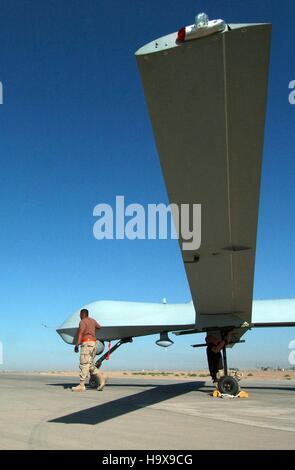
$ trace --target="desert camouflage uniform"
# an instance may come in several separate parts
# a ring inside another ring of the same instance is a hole
[[[80,348],[80,383],[84,385],[90,373],[98,376],[100,384],[104,381],[102,374],[96,366],[94,362],[97,350],[97,343],[94,341],[89,341],[82,344]]]

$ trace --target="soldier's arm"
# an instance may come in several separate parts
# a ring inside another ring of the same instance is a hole
[[[101,326],[96,320],[95,323],[95,327],[96,329],[100,329],[101,327]]]
[[[227,343],[223,340],[221,341],[216,345],[211,348],[214,353],[217,353],[221,351],[226,344]]]
[[[78,347],[82,342],[83,333],[85,328],[84,327],[82,323],[80,321],[78,335],[76,346]]]

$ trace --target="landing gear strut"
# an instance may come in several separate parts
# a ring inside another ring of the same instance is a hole
[[[220,378],[218,382],[217,387],[220,393],[224,394],[233,395],[235,396],[238,395],[240,389],[238,381],[233,377],[228,375],[228,369],[227,358],[226,345],[225,345],[222,350],[223,358],[224,372],[224,376]]]
[[[123,344],[134,341],[133,340],[133,339],[129,337],[130,338],[124,338],[120,340],[107,352],[101,356],[99,358],[96,362],[95,365],[98,369],[100,368],[103,361],[108,357],[117,349]],[[91,374],[90,377],[89,382],[89,386],[93,388],[97,388],[98,384],[97,381],[97,376]]]

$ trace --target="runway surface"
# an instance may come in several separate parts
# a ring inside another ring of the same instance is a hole
[[[76,384],[77,378],[39,375],[0,373],[0,449],[156,449],[171,449],[175,450],[198,449],[295,449],[295,381],[287,381],[260,382],[248,380],[242,382],[243,388],[251,394],[248,399],[221,399],[213,398],[209,395],[213,388],[209,383],[198,381],[147,379],[133,378],[111,379],[103,392],[90,389],[83,393],[72,393],[70,387]]]

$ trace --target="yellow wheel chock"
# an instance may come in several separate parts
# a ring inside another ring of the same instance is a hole
[[[248,398],[249,396],[248,392],[241,390],[236,396],[227,394],[223,394],[218,391],[217,389],[213,391],[211,395],[216,398]]]

